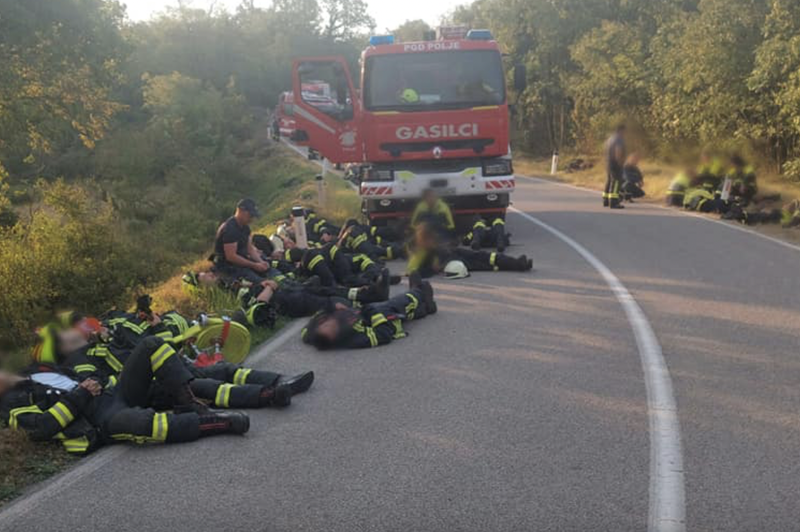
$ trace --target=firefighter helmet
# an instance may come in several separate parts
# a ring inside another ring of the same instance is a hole
[[[419,96],[416,90],[410,88],[406,88],[401,91],[400,96],[400,100],[404,103],[419,103]]]
[[[444,272],[445,278],[453,280],[458,279],[469,277],[470,275],[469,271],[466,266],[462,261],[456,260],[452,260],[445,265]]]

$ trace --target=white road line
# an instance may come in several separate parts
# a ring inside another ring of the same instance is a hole
[[[607,266],[583,246],[559,230],[524,212],[512,207],[512,211],[549,232],[570,246],[590,264],[604,279],[622,307],[633,330],[641,362],[646,388],[650,445],[650,473],[648,527],[648,532],[682,532],[686,531],[685,518],[685,497],[683,461],[680,428],[670,374],[659,343],[645,314],[628,290]]]
[[[730,229],[735,230],[758,237],[762,238],[782,246],[796,251],[800,251],[800,246],[756,231],[736,224],[732,222],[714,219],[702,214],[651,203],[640,203],[642,205],[653,208],[657,208],[677,214],[691,217],[721,225]],[[590,193],[598,196],[602,194],[601,192],[593,189],[533,176],[517,176],[527,179],[543,183],[572,189],[586,193]]]
[[[131,450],[132,446],[123,444],[102,449],[95,454],[82,460],[79,464],[53,480],[45,482],[42,487],[11,503],[0,511],[0,532],[8,530],[16,530],[10,526],[21,517],[33,512],[35,508],[53,496],[86,477],[91,475],[104,466]],[[249,366],[255,366],[260,363],[270,354],[275,352],[298,333],[304,324],[304,320],[296,320],[284,328],[279,334],[261,345],[256,353],[249,357],[247,361]]]

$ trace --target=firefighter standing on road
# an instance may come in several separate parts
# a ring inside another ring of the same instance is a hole
[[[623,169],[626,157],[625,138],[625,125],[621,124],[616,129],[615,133],[610,136],[605,144],[605,149],[607,176],[607,180],[603,195],[603,206],[615,209],[621,209],[625,207],[620,204],[620,189],[622,184],[623,174]]]
[[[412,215],[411,222],[411,228],[416,229],[425,224],[439,236],[446,240],[452,240],[455,230],[455,224],[452,212],[448,204],[440,198],[435,190],[429,188],[423,192],[422,198],[416,207]]]

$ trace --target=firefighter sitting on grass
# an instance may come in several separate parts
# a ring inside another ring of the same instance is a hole
[[[409,289],[406,293],[394,297],[385,302],[367,305],[359,309],[351,307],[343,303],[335,303],[312,318],[302,332],[303,341],[321,350],[341,348],[350,349],[376,347],[406,336],[404,323],[423,318],[437,311],[432,286],[418,275],[409,277]]]

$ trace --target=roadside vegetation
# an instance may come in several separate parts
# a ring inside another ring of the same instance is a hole
[[[118,2],[99,0],[67,0],[32,2],[0,0],[0,288],[0,366],[13,369],[27,364],[35,328],[59,310],[74,309],[97,314],[112,307],[129,308],[138,293],[151,293],[158,311],[176,307],[191,316],[200,311],[225,314],[236,308],[236,300],[220,290],[206,290],[199,296],[184,293],[179,277],[188,269],[206,269],[216,229],[243,196],[255,198],[265,216],[254,229],[265,233],[297,203],[313,205],[317,197],[313,177],[320,169],[269,141],[269,113],[280,91],[290,87],[290,61],[293,54],[342,53],[355,60],[358,35],[372,25],[362,2],[279,1],[271,9],[260,10],[245,2],[235,14],[178,8],[145,23],[130,24]],[[0,429],[0,503],[18,495],[24,487],[54,473],[73,461],[57,445],[33,444],[22,435]],[[328,181],[330,208],[321,211],[333,220],[357,215],[358,200],[340,179]],[[270,331],[253,331],[254,344],[268,338]]]

